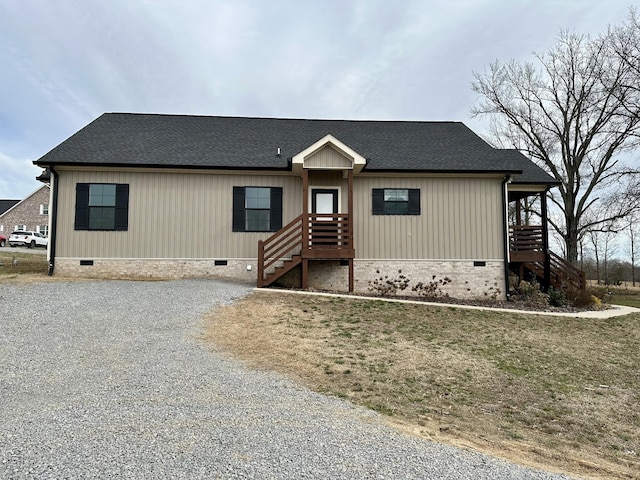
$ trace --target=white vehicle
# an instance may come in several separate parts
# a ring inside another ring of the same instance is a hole
[[[15,231],[10,234],[9,240],[9,244],[11,247],[22,246],[26,246],[30,248],[39,247],[47,247],[48,243],[48,238],[45,236],[37,232],[27,231]]]

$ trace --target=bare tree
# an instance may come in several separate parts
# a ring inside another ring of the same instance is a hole
[[[593,254],[596,265],[596,279],[599,284],[603,278],[605,284],[609,284],[609,262],[617,247],[617,236],[620,231],[624,229],[624,225],[619,221],[611,220],[605,223],[601,223],[596,226],[594,219],[612,217],[610,212],[613,207],[609,204],[596,206],[585,215],[585,222],[594,226],[585,232],[585,235],[591,244]],[[582,237],[579,242],[582,244]]]
[[[550,201],[562,211],[560,222],[550,218],[550,225],[561,234],[566,247],[566,258],[573,263],[577,263],[579,240],[589,231],[626,216],[638,206],[638,193],[631,188],[632,182],[637,181],[637,169],[631,167],[630,155],[639,144],[640,124],[640,60],[638,56],[640,29],[635,12],[631,9],[628,21],[619,27],[611,28],[597,38],[562,31],[554,47],[545,54],[535,54],[536,63],[494,62],[484,74],[474,73],[473,90],[480,95],[480,103],[472,109],[473,116],[490,115],[491,133],[497,144],[519,149],[532,158],[560,182],[558,192],[551,192]],[[616,199],[606,218],[587,214],[605,196]]]
[[[631,268],[631,275],[632,285],[636,287],[636,276],[635,269],[637,246],[638,239],[640,238],[640,214],[636,213],[636,214],[629,216],[627,220],[626,231],[629,241],[629,248]]]

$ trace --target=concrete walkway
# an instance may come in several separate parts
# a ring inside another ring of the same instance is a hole
[[[358,299],[361,300],[372,300],[401,303],[456,308],[474,310],[494,311],[498,312],[537,315],[568,317],[581,318],[603,319],[627,315],[634,313],[640,313],[640,309],[632,307],[616,305],[611,305],[608,309],[574,312],[534,311],[504,308],[490,307],[438,302],[429,302],[417,300],[398,299],[379,297],[372,297],[356,295],[338,294],[319,292],[311,292],[295,290],[286,290],[278,289],[260,288],[255,291],[283,292],[295,294]]]

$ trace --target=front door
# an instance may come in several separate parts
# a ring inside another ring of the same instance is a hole
[[[330,188],[326,188],[318,189],[314,188],[311,190],[312,194],[312,213],[327,214],[333,214],[338,213],[338,189]]]
[[[340,236],[339,227],[339,223],[335,217],[329,216],[331,214],[335,214],[339,213],[339,190],[336,188],[311,188],[311,200],[312,213],[317,214],[329,214],[329,215],[317,217],[312,223],[311,236],[310,242],[312,246],[320,246],[338,245]]]

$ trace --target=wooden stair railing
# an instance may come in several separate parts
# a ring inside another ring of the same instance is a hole
[[[301,214],[284,227],[267,239],[258,241],[258,270],[257,287],[268,286],[299,264],[305,259],[309,260],[354,258],[355,254],[353,248],[353,236],[348,213],[324,214],[313,213],[309,214]]]
[[[519,225],[511,225],[509,228],[510,251],[515,252],[540,251],[544,248],[543,230],[541,226]]]
[[[333,214],[326,214],[312,213],[304,216],[308,234],[304,236],[303,247],[305,251],[302,256],[309,257],[313,257],[313,254],[308,250],[319,249],[328,249],[328,251],[337,254],[336,250],[349,250],[353,248],[353,238],[348,214],[337,213]],[[339,258],[338,254],[335,258]]]
[[[300,250],[302,249],[303,237],[303,226],[305,215],[301,214],[273,235],[265,240],[258,241],[258,273],[257,286],[262,287],[272,283],[300,263]],[[275,268],[276,262],[284,262],[282,268]],[[275,271],[271,273],[266,273],[270,267],[274,267]]]
[[[572,289],[581,290],[586,290],[586,276],[585,272],[577,268],[553,252],[549,251],[550,258],[551,272],[557,277],[557,286],[561,287],[565,285]]]
[[[541,226],[519,225],[513,225],[509,227],[509,248],[512,261],[543,261],[545,248],[543,230]]]
[[[569,290],[579,290],[584,291],[586,288],[586,276],[585,272],[577,268],[553,252],[549,251],[550,276],[549,281],[551,286],[558,289]],[[529,270],[539,278],[544,279],[544,262],[524,262],[524,267]]]

